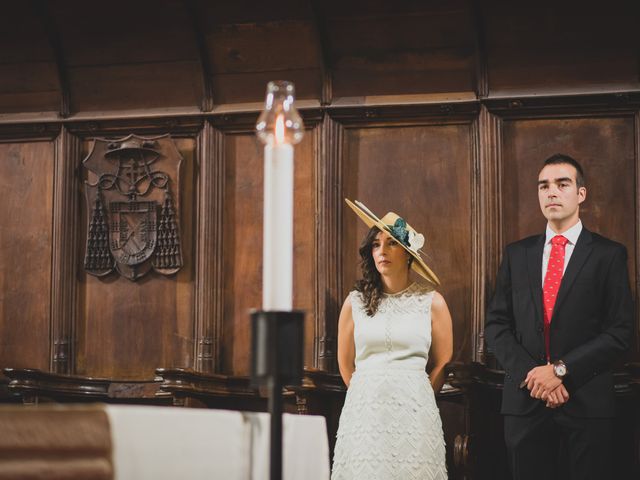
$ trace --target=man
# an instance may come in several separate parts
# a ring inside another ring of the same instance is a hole
[[[559,468],[570,471],[571,479],[605,479],[610,477],[614,400],[613,366],[629,345],[632,332],[633,308],[630,291],[625,247],[588,230],[580,222],[579,209],[587,194],[582,168],[576,160],[566,155],[556,154],[545,161],[538,178],[538,195],[540,207],[548,222],[545,234],[530,237],[506,246],[498,275],[495,293],[488,310],[485,324],[485,339],[505,371],[501,413],[505,421],[505,437],[511,470],[515,480],[528,479],[544,480],[557,478]]]

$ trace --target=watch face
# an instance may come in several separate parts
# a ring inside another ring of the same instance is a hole
[[[559,377],[563,377],[566,373],[566,366],[563,364],[558,364],[554,366],[555,374]]]

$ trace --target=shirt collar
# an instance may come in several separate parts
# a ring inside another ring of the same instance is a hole
[[[562,234],[571,244],[575,246],[583,228],[581,221],[580,219],[576,224]],[[545,244],[549,244],[552,238],[558,234],[552,230],[548,223],[547,225],[546,230],[546,237]]]

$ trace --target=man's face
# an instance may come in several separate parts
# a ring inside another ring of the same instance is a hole
[[[544,167],[540,172],[538,180],[538,194],[540,207],[544,216],[552,224],[558,226],[570,226],[578,220],[579,214],[579,205],[586,199],[586,187],[578,188],[576,182],[577,171],[571,164],[552,164]]]

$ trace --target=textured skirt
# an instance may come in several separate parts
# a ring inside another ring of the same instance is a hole
[[[392,480],[429,479],[447,480],[445,457],[445,446],[440,415],[428,377],[424,371],[399,369],[357,370],[352,377],[339,422],[331,480]]]

